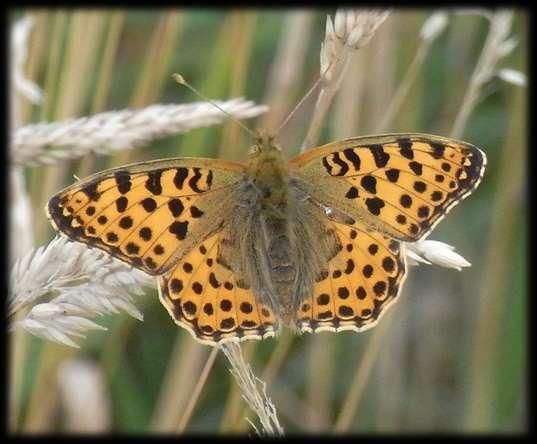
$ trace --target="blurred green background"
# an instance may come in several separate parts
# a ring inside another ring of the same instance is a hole
[[[264,379],[286,432],[390,433],[471,432],[506,433],[523,432],[527,427],[526,291],[527,287],[526,89],[495,78],[485,88],[460,138],[481,147],[488,156],[488,166],[481,187],[438,226],[429,238],[452,244],[473,266],[460,271],[424,265],[412,268],[399,301],[373,330],[358,334],[351,332],[282,337],[243,345],[243,351],[257,375]],[[192,9],[118,10],[12,10],[11,23],[28,13],[37,18],[29,43],[25,74],[44,89],[45,100],[39,107],[22,100],[22,122],[57,121],[107,110],[138,108],[154,103],[191,102],[200,100],[171,80],[171,73],[179,72],[209,98],[223,100],[241,96],[272,107],[266,115],[246,122],[250,127],[275,127],[316,80],[327,14],[334,15],[335,10],[244,10]],[[87,360],[101,372],[108,407],[89,404],[85,415],[106,414],[100,430],[127,433],[175,433],[211,349],[195,342],[189,334],[175,325],[153,292],[137,300],[145,318],[143,324],[123,314],[97,319],[110,330],[89,333],[78,351],[24,334],[11,335],[11,390],[9,425],[14,433],[70,432],[73,428],[61,390],[62,365],[75,359]],[[366,47],[357,51],[323,127],[320,143],[379,132],[379,125],[420,46],[420,28],[433,10],[395,10]],[[489,21],[481,15],[450,12],[448,27],[431,45],[402,106],[383,132],[423,132],[449,136],[489,30]],[[71,182],[72,173],[82,177],[111,166],[171,156],[201,156],[243,160],[252,140],[237,125],[230,122],[153,142],[149,146],[110,156],[91,156],[56,166],[27,168],[25,173],[34,214],[36,245],[44,244],[54,235],[42,209],[49,196]],[[184,433],[254,433],[245,418],[252,418],[229,371],[229,362],[219,353]],[[518,42],[514,51],[499,61],[499,67],[527,71],[527,18],[524,10],[516,11],[511,32]],[[297,153],[306,131],[315,101],[310,99],[280,136],[290,155]]]

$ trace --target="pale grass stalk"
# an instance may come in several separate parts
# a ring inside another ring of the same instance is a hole
[[[11,168],[8,178],[10,185],[10,206],[9,217],[10,221],[9,246],[9,256],[8,261],[11,265],[15,261],[20,258],[33,247],[35,240],[32,224],[33,218],[33,212],[29,193],[27,192],[23,168]]]
[[[75,349],[68,347],[61,346],[51,342],[45,342],[40,351],[37,367],[29,395],[29,399],[26,402],[24,417],[18,419],[22,424],[18,431],[22,435],[52,433],[55,422],[54,418],[58,416],[61,400],[57,376],[59,367],[64,360],[75,357]]]
[[[295,93],[303,73],[300,68],[304,66],[307,46],[312,29],[314,14],[309,10],[288,11],[285,17],[283,27],[276,54],[271,65],[268,77],[266,90],[263,102],[269,106],[271,111],[263,115],[260,126],[272,134],[292,107]]]
[[[35,24],[32,29],[31,37],[28,42],[28,47],[27,60],[24,67],[25,77],[34,82],[39,78],[43,60],[46,57],[48,49],[48,35],[50,31],[50,13],[44,9],[35,9],[26,13],[26,16],[30,16],[35,20]],[[20,103],[20,123],[29,121],[37,106],[43,103],[44,96],[41,91],[41,99],[36,101],[32,100],[24,101]]]
[[[183,18],[183,14],[177,11],[167,11],[161,14],[159,21],[148,39],[149,40],[143,55],[143,62],[138,79],[133,91],[129,107],[136,109],[158,100],[162,93],[163,87],[169,79],[170,74],[174,69],[170,65],[173,59],[172,54],[179,42],[179,35],[182,28]],[[117,164],[124,164],[133,162],[136,158],[134,152],[129,151],[118,153],[117,160]]]
[[[68,119],[80,115],[89,88],[92,83],[82,80],[90,78],[94,68],[100,41],[103,33],[103,12],[75,10],[70,16],[70,20],[68,28],[68,35],[66,39],[65,58],[63,62],[59,80],[61,87],[58,91],[57,102],[55,106],[55,119]]]
[[[286,420],[304,433],[309,433],[309,430],[304,430],[309,418],[313,418],[314,423],[319,424],[319,428],[323,430],[329,430],[331,423],[330,413],[316,408],[303,400],[303,398],[296,395],[289,387],[275,386],[274,391],[274,398],[278,400],[280,416]]]
[[[219,28],[218,34],[215,40],[207,66],[218,66],[218,69],[206,69],[205,79],[196,81],[196,86],[199,91],[203,92],[204,96],[211,98],[224,94],[229,81],[231,65],[233,58],[228,55],[233,53],[233,42],[228,38],[236,31],[234,28],[235,24],[233,12],[228,12],[223,16],[223,20]],[[179,150],[186,151],[190,153],[196,153],[207,150],[207,141],[209,137],[209,132],[203,131],[199,131],[184,135],[180,141]],[[232,161],[235,157],[230,158]]]
[[[232,27],[232,32],[229,36],[230,42],[230,50],[234,55],[232,58],[230,66],[230,95],[235,96],[241,96],[245,93],[247,79],[250,72],[249,64],[254,34],[256,29],[257,14],[252,11],[239,11],[232,14],[232,20],[234,24]],[[242,142],[245,132],[241,127],[234,122],[228,121],[224,126],[221,141],[221,146],[219,152],[219,156],[226,159],[233,159],[237,154],[237,147],[246,145]],[[244,150],[239,159],[244,160]],[[251,144],[251,137],[247,137],[249,142],[247,145]]]
[[[134,318],[128,317],[123,317],[120,321],[111,323],[106,335],[106,340],[104,341],[98,357],[100,364],[108,379],[111,380],[115,377],[117,370],[122,368],[125,357],[128,353],[127,348],[129,339],[137,326]]]
[[[54,12],[49,20],[52,28],[48,37],[48,49],[46,55],[47,59],[45,75],[43,87],[46,92],[40,111],[40,120],[46,120],[52,117],[53,111],[56,101],[59,75],[61,66],[60,62],[62,54],[62,49],[63,38],[66,32],[66,28],[68,20],[68,16],[66,10],[60,10]]]
[[[22,96],[32,103],[41,103],[43,95],[39,87],[25,76],[24,67],[27,59],[28,47],[28,42],[31,32],[36,20],[33,16],[26,15],[11,27],[10,55],[11,63],[10,75],[11,79],[10,98],[11,111],[10,128],[11,132],[17,131],[21,124],[21,100]],[[33,246],[34,242],[32,219],[32,208],[22,168],[11,168],[9,172],[10,192],[10,234],[9,238],[10,246],[10,256],[8,260],[12,262],[19,258]]]
[[[106,102],[110,91],[115,64],[114,62],[117,55],[118,48],[121,35],[125,21],[125,13],[120,11],[112,11],[110,14],[106,38],[100,64],[99,75],[96,86],[96,91],[92,98],[92,104],[91,109],[93,113],[101,112],[105,110],[106,106]]]
[[[58,369],[57,376],[57,381],[65,417],[63,428],[68,433],[101,434],[110,431],[112,423],[112,407],[106,379],[100,366],[94,362],[86,359],[74,358],[64,360]]]
[[[367,48],[363,51],[357,52],[356,56],[351,60],[348,69],[352,74],[343,77],[341,89],[346,93],[337,95],[334,105],[331,124],[331,133],[335,139],[342,139],[360,134],[365,110],[363,104],[366,91],[366,80],[368,80],[367,72],[363,67],[368,59],[368,53]]]
[[[276,410],[274,405],[266,393],[266,384],[260,379],[255,376],[249,364],[246,363],[243,358],[240,344],[232,342],[220,344],[220,348],[232,365],[232,369],[230,371],[233,375],[243,394],[243,398],[257,415],[262,427],[260,431],[256,430],[260,436],[283,436],[284,432],[277,417]]]
[[[268,362],[264,369],[261,377],[267,386],[270,387],[283,364],[288,356],[288,353],[297,335],[290,333],[286,334],[281,334]]]
[[[179,421],[177,429],[177,433],[183,433],[186,427],[190,421],[195,407],[199,399],[202,390],[206,383],[211,370],[214,364],[217,355],[219,350],[215,346],[211,351],[197,381],[191,396],[184,412]]]
[[[130,107],[135,108],[140,108],[156,101],[161,93],[164,82],[169,80],[169,73],[174,71],[174,68],[170,66],[172,59],[171,55],[179,42],[178,38],[183,22],[183,13],[178,11],[171,10],[163,12],[156,27],[150,37],[144,57],[145,60],[142,66],[135,90],[130,102]]]
[[[444,12],[437,12],[428,17],[422,27],[420,33],[421,42],[415,55],[396,91],[383,114],[382,120],[374,131],[380,133],[389,129],[395,116],[400,110],[411,88],[414,83],[426,57],[430,50],[432,45],[436,39],[444,30],[448,23],[448,14]]]
[[[288,353],[296,335],[289,333],[280,335],[270,358],[261,375],[261,379],[265,382],[267,389],[270,388],[278,372],[281,368],[288,356]],[[245,418],[247,414],[247,407],[245,407],[238,416],[240,418]]]
[[[396,313],[395,307],[392,307],[373,330],[372,334],[368,342],[367,347],[362,355],[356,364],[357,369],[353,379],[349,385],[349,391],[344,401],[338,417],[335,422],[334,433],[341,434],[349,432],[357,412],[365,388],[371,374],[372,369],[378,358],[386,333],[393,323],[393,319]]]
[[[14,133],[11,152],[13,163],[17,165],[33,166],[41,164],[54,164],[63,160],[81,157],[89,153],[108,154],[146,144],[152,140],[202,127],[218,124],[225,120],[226,116],[212,105],[205,102],[197,102],[181,105],[169,104],[155,104],[139,110],[126,110],[105,112],[82,118],[50,123],[41,123],[20,128]],[[240,98],[217,103],[233,116],[240,119],[254,117],[268,109]]]
[[[501,355],[498,346],[501,326],[511,318],[510,306],[514,297],[525,297],[509,291],[507,285],[512,278],[510,272],[512,268],[511,261],[505,259],[513,257],[515,231],[517,219],[527,204],[527,180],[523,172],[527,170],[527,164],[526,120],[523,113],[526,108],[525,91],[513,91],[514,97],[506,114],[509,118],[509,123],[498,165],[502,166],[499,170],[491,212],[491,218],[481,282],[478,286],[477,307],[474,336],[471,340],[471,367],[469,372],[467,400],[463,421],[464,430],[471,432],[490,432],[492,427],[498,427],[495,423],[494,398],[499,380],[495,372],[497,361],[511,357]],[[521,370],[521,378],[525,377],[525,371]],[[502,301],[502,296],[510,299]]]
[[[510,36],[513,17],[513,11],[500,10],[491,14],[489,30],[482,51],[472,74],[462,102],[450,133],[451,137],[460,138],[462,135],[471,113],[479,101],[482,96],[484,86],[496,75],[498,70],[497,65],[500,60],[512,52],[516,45],[516,40]]]
[[[339,9],[335,14],[334,24],[328,15],[327,19],[325,40],[321,46],[321,68],[322,88],[318,96],[313,117],[306,136],[302,145],[302,151],[315,145],[327,112],[338,90],[350,60],[356,51],[367,44],[371,39],[380,25],[384,22],[391,11],[363,10],[359,11],[345,10]]]
[[[367,65],[361,68],[366,70],[367,86],[363,113],[365,134],[371,134],[378,122],[382,117],[396,87],[397,47],[397,37],[395,24],[397,16],[393,16],[390,20],[385,23],[382,28],[368,46],[362,50],[367,56]],[[416,41],[418,36],[412,35],[408,40]]]
[[[105,40],[103,52],[99,65],[99,74],[95,89],[95,93],[92,98],[91,113],[101,112],[105,109],[108,96],[111,86],[112,73],[116,65],[115,64],[119,42],[125,19],[125,12],[115,11],[110,14]],[[81,159],[76,166],[75,173],[77,177],[88,177],[95,169],[95,155],[89,154]]]
[[[42,93],[38,86],[29,80],[26,76],[24,70],[28,52],[28,40],[36,19],[30,15],[26,15],[10,27],[10,59],[11,63],[10,78],[10,119],[9,123],[11,133],[20,126],[22,121],[21,96],[34,103],[39,103],[42,99]],[[12,168],[9,172],[10,191],[9,200],[10,211],[9,236],[9,255],[7,259],[10,264],[23,256],[34,244],[31,204],[30,197],[27,191],[24,173],[21,168]],[[9,403],[8,426],[10,431],[14,432],[19,417],[23,368],[26,349],[26,336],[20,331],[10,337],[9,358]]]
[[[151,421],[150,430],[157,433],[176,433],[178,425],[192,394],[193,381],[198,380],[202,368],[207,359],[208,348],[193,340],[191,336],[182,329],[178,331],[162,383]]]
[[[93,77],[96,62],[104,33],[104,10],[90,10],[76,9],[68,14],[66,33],[62,38],[62,45],[61,67],[58,78],[58,87],[53,108],[53,113],[49,118],[54,121],[69,119],[83,115],[83,110],[86,105],[92,82],[87,80]],[[42,204],[68,180],[68,168],[55,170],[47,169],[40,173],[41,179],[31,191],[34,201]],[[47,238],[47,227],[41,217],[35,227],[37,240],[42,242]],[[45,52],[40,63],[50,63]]]
[[[42,92],[36,85],[25,77],[24,72],[24,67],[27,60],[28,48],[28,40],[32,29],[35,23],[35,17],[26,15],[12,26],[11,31],[10,57],[12,62],[10,74],[12,87],[10,91],[11,109],[11,129],[17,128],[20,124],[20,104],[17,95],[19,94],[26,98],[33,103],[39,103],[42,99]]]
[[[241,389],[236,383],[230,386],[223,408],[223,412],[220,419],[219,432],[223,434],[227,434],[245,432],[247,429],[247,416],[249,408],[247,404],[243,400],[241,396]],[[241,344],[241,351],[245,361],[250,362],[254,357],[256,345],[253,341],[249,341]]]
[[[377,362],[373,367],[364,398],[364,405],[357,407],[354,417],[353,433],[367,432],[374,430],[384,434],[397,433],[410,429],[404,421],[406,409],[411,409],[408,402],[410,387],[408,383],[407,372],[402,369],[408,368],[408,349],[412,341],[412,322],[399,322],[400,319],[407,319],[407,314],[415,309],[412,298],[408,299],[410,291],[406,291],[406,295],[402,295],[403,300],[398,302],[399,306],[394,316],[398,317],[397,322],[392,322],[389,333],[385,337],[381,344],[382,351],[378,353]],[[375,414],[371,425],[363,426],[365,416],[359,413],[367,409],[366,405],[374,404]],[[411,366],[414,367],[414,361]]]
[[[305,397],[307,403],[310,407],[305,414],[305,429],[312,433],[326,432],[327,421],[317,412],[329,412],[331,403],[334,386],[335,363],[332,356],[333,344],[331,335],[325,333],[308,337],[307,348],[308,359],[307,362],[306,375],[307,381]]]
[[[28,336],[24,331],[20,330],[13,333],[9,339],[9,343],[7,356],[8,366],[8,377],[9,383],[7,389],[8,402],[6,416],[6,422],[8,433],[15,433],[20,416],[21,404],[21,389],[24,370],[26,367],[25,359]]]

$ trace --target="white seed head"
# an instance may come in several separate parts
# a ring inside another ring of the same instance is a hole
[[[462,267],[472,266],[466,259],[454,251],[454,247],[439,241],[429,240],[424,240],[413,243],[406,243],[406,252],[407,256],[416,261],[434,264],[449,268],[453,268],[460,271]]]
[[[423,25],[420,31],[420,37],[424,40],[430,41],[434,40],[443,32],[446,27],[448,23],[448,14],[445,12],[436,12],[428,17],[428,18]]]
[[[498,77],[503,80],[514,85],[523,87],[527,85],[527,78],[525,74],[520,71],[512,69],[505,68],[498,71]]]

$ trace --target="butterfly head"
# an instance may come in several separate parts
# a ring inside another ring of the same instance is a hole
[[[250,156],[254,156],[258,155],[262,153],[268,153],[272,152],[277,151],[281,152],[281,148],[274,143],[275,136],[271,134],[265,133],[261,131],[256,131],[255,143],[250,149],[248,153]]]

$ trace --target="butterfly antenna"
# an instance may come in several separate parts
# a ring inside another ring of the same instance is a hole
[[[175,73],[171,76],[176,82],[188,88],[195,94],[204,100],[208,102],[225,114],[232,120],[237,123],[254,138],[257,138],[257,135],[253,131],[240,121],[213,101],[209,99],[203,95],[187,82],[180,74]]]
[[[304,102],[313,92],[317,87],[322,80],[320,76],[309,90],[297,104],[284,120],[280,125],[277,130],[275,134],[279,134],[279,133],[285,125],[289,122],[291,118],[301,106]]]

